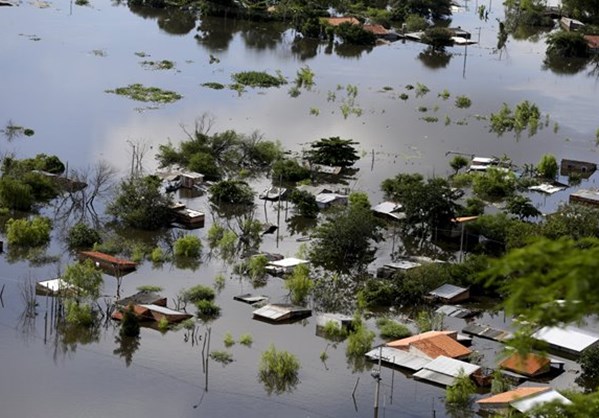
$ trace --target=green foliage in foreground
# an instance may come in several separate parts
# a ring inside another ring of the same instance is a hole
[[[246,71],[232,74],[232,78],[235,82],[244,86],[255,87],[260,87],[264,88],[271,87],[278,87],[287,83],[287,82],[283,76],[279,75],[275,77],[265,72],[251,71]]]
[[[259,380],[263,383],[266,390],[269,394],[273,393],[280,394],[288,391],[292,391],[297,385],[299,381],[298,373],[300,368],[300,363],[294,355],[284,350],[279,351],[272,344],[266,351],[262,353],[259,368]]]
[[[9,244],[22,247],[35,247],[47,244],[50,240],[50,233],[52,228],[52,224],[49,218],[38,216],[36,216],[30,220],[26,219],[9,219],[6,224],[6,236]]]
[[[182,96],[176,92],[165,90],[155,87],[146,87],[139,83],[135,83],[126,87],[122,87],[111,90],[106,90],[106,93],[112,93],[125,96],[137,101],[161,103],[172,103],[182,98]]]
[[[446,401],[447,403],[465,407],[469,405],[471,398],[476,392],[476,388],[470,377],[465,374],[462,369],[456,378],[452,386],[447,387],[446,392]]]

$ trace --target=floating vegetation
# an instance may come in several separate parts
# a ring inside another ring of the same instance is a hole
[[[284,77],[280,74],[276,76],[271,75],[265,72],[252,71],[243,72],[237,73],[232,74],[232,79],[238,84],[243,86],[256,87],[266,88],[271,87],[280,87],[281,85],[288,84]]]
[[[201,85],[201,86],[217,90],[220,90],[225,88],[225,85],[222,84],[217,82],[207,82],[202,84]]]
[[[228,87],[232,90],[237,91],[238,95],[240,95],[246,91],[244,85],[239,83],[233,83],[235,84],[230,84]]]
[[[242,334],[239,339],[239,344],[249,347],[252,345],[253,341],[253,337],[249,334],[245,333],[247,334]]]
[[[151,61],[145,60],[147,61],[142,61],[140,64],[144,67],[148,69],[155,70],[169,70],[174,68],[175,67],[175,63],[171,61],[167,60],[155,61]]]
[[[408,100],[409,96],[409,95],[405,93],[401,93],[399,96],[400,99],[404,101]]]
[[[75,4],[79,6],[85,6],[89,5],[89,0],[75,0]]]
[[[353,114],[359,117],[362,115],[363,110],[357,105],[355,100],[358,94],[358,87],[354,85],[348,84],[345,89],[347,96],[342,102],[340,109],[345,120],[349,115]]]
[[[311,107],[310,110],[310,115],[319,116],[320,112],[319,108],[313,107]]]
[[[232,354],[226,351],[222,350],[215,350],[217,351],[213,351],[209,354],[211,359],[223,365],[223,367],[229,364],[234,361],[233,356]]]
[[[427,116],[420,118],[426,122],[431,123],[435,123],[439,121],[438,117],[432,116]]]
[[[463,126],[468,125],[468,123],[466,119],[463,119],[458,121],[457,120],[456,125]]]
[[[298,97],[301,93],[300,89],[296,86],[292,86],[288,91],[289,95],[293,98]]]
[[[306,66],[299,69],[296,76],[295,83],[298,88],[305,88],[310,91],[314,84],[314,79],[315,73],[308,67],[310,66]]]
[[[235,344],[235,341],[231,333],[227,332],[224,337],[224,343],[225,347],[229,348]]]
[[[376,324],[379,329],[380,333],[380,337],[387,340],[393,340],[405,338],[411,336],[412,332],[405,325],[392,320],[388,318],[380,318],[376,320]]]
[[[161,89],[156,87],[146,87],[141,84],[137,83],[124,87],[118,88],[114,90],[106,90],[107,93],[112,93],[125,96],[137,101],[147,102],[170,103],[174,102],[182,98],[182,96],[175,92]]]
[[[405,86],[405,89],[409,90],[413,90],[414,88],[414,86],[410,84],[409,84]]]
[[[137,290],[141,292],[160,292],[164,289],[162,287],[155,285],[142,285],[137,287]]]
[[[443,91],[438,94],[438,97],[442,98],[443,100],[447,100],[450,96],[450,92],[446,89],[443,90]]]
[[[457,96],[455,102],[455,106],[459,108],[468,108],[470,107],[472,103],[471,99],[466,96]]]
[[[444,123],[446,127],[447,126],[451,124],[451,118],[447,115],[446,114],[445,119]]]
[[[99,49],[95,49],[90,52],[95,56],[102,57],[106,57],[107,55],[106,51],[104,50]]]
[[[558,122],[555,122],[553,126],[553,131],[556,135],[557,134],[559,130],[559,126]],[[597,136],[596,141],[599,140],[599,129],[596,133]]]
[[[428,111],[428,108],[425,106],[420,106],[416,109],[420,112],[424,112],[423,113]]]
[[[30,35],[26,34],[19,34],[19,36],[27,37],[28,39],[32,41],[36,41],[36,42],[41,40],[42,39],[38,36],[34,34]]]
[[[149,55],[142,51],[138,51],[140,52],[135,52],[134,54],[139,57],[144,58],[148,56],[149,56]]]
[[[336,98],[336,96],[335,92],[329,91],[328,90],[327,97],[327,101],[330,102],[335,102]]]
[[[429,89],[426,85],[419,83],[417,83],[415,89],[416,93],[416,97],[421,97],[425,95],[430,91]]]
[[[385,86],[381,89],[384,91],[392,91],[393,89],[393,87],[389,86]]]
[[[1,133],[10,141],[23,135],[29,137],[35,135],[35,130],[14,124],[10,119],[4,128],[0,130],[0,134]]]
[[[539,126],[540,112],[537,106],[525,100],[517,105],[513,112],[508,105],[504,103],[498,113],[490,115],[491,126],[490,130],[500,136],[507,131],[515,131],[518,136],[523,130],[528,129],[529,137],[535,134]]]
[[[299,382],[298,372],[301,366],[296,357],[292,354],[286,351],[279,351],[272,344],[268,350],[262,353],[259,368],[259,379],[263,384],[268,394],[274,393],[279,394],[286,392],[290,392],[296,387]]]

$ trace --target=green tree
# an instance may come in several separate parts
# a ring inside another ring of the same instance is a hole
[[[61,278],[67,283],[75,288],[76,297],[78,301],[87,300],[92,301],[98,298],[100,294],[100,290],[103,282],[102,273],[95,265],[93,261],[87,259],[87,260],[68,265]]]
[[[453,34],[449,29],[442,27],[433,27],[426,29],[422,38],[422,42],[426,43],[432,47],[434,51],[439,51],[443,49],[448,46],[452,46],[454,42],[452,38]]]
[[[345,22],[334,28],[335,34],[341,38],[344,43],[356,45],[374,45],[376,40],[375,35],[371,32],[365,30],[359,25],[347,22]]]
[[[268,394],[274,393],[279,394],[292,391],[296,387],[299,382],[298,373],[300,369],[300,363],[295,355],[283,350],[277,350],[272,344],[266,351],[262,353],[259,368],[259,379],[263,384]]]
[[[286,289],[290,291],[290,299],[292,303],[300,305],[304,303],[306,298],[311,292],[314,286],[313,282],[309,275],[310,271],[308,266],[304,264],[295,267],[290,277],[286,279],[284,284]]]
[[[447,387],[446,392],[446,403],[464,407],[470,404],[472,395],[476,394],[476,388],[469,376],[465,374],[462,369],[454,380],[453,385]]]
[[[599,225],[596,220],[599,219],[599,209],[587,205],[575,204],[562,204],[556,212],[547,216],[541,226],[541,232],[543,236],[552,239],[557,239],[561,237],[569,237],[575,240],[587,237],[595,237],[599,238]]]
[[[0,206],[10,209],[25,211],[29,211],[34,203],[35,200],[31,186],[11,177],[5,176],[0,179]]]
[[[140,328],[139,321],[136,314],[135,314],[131,305],[124,310],[120,328],[119,333],[121,337],[138,337],[140,333]]]
[[[22,247],[35,247],[47,244],[50,240],[50,234],[52,227],[50,219],[40,216],[36,216],[30,220],[26,219],[9,219],[6,224],[6,236],[9,244]]]
[[[518,195],[512,197],[508,199],[506,206],[506,210],[510,213],[516,216],[521,220],[529,218],[533,218],[543,215],[533,204],[529,198],[522,196]]]
[[[576,383],[584,388],[589,392],[595,390],[599,387],[599,347],[593,346],[583,352],[578,361],[581,367],[581,374],[576,379]]]
[[[171,197],[161,193],[161,180],[155,176],[146,176],[144,177],[134,177],[124,180],[120,185],[115,199],[108,205],[107,212],[120,220],[128,226],[139,229],[148,230],[154,230],[168,225],[171,220],[171,214],[170,207],[173,203]]]
[[[294,189],[292,192],[289,199],[295,206],[296,209],[300,216],[311,218],[316,218],[319,210],[316,200],[315,196],[307,191]]]
[[[298,182],[304,180],[309,179],[311,175],[310,170],[293,159],[279,159],[272,165],[272,178],[276,181],[282,180],[288,182]]]
[[[469,165],[469,160],[465,157],[461,155],[455,155],[452,159],[449,164],[450,164],[451,168],[455,170],[455,174],[456,174],[460,171],[459,170]]]
[[[72,227],[69,231],[67,238],[67,244],[70,249],[88,249],[93,248],[94,244],[98,243],[102,243],[101,236],[97,230],[85,224],[86,223],[79,222]]]
[[[559,167],[556,158],[551,154],[544,154],[541,158],[536,167],[536,171],[538,172],[540,176],[546,179],[551,179],[551,180],[555,179],[559,171]]]
[[[307,151],[306,155],[308,160],[312,163],[326,165],[330,166],[349,167],[353,166],[356,161],[360,158],[355,147],[358,143],[350,139],[342,139],[339,137],[331,137],[327,138],[323,138],[315,142],[310,145],[311,149]]]
[[[363,271],[367,265],[373,261],[376,250],[373,244],[381,240],[380,223],[374,216],[371,210],[358,206],[350,206],[341,210],[336,211],[329,215],[324,223],[316,227],[313,235],[314,239],[309,253],[310,259],[315,266],[319,266],[331,271],[346,273]]]
[[[511,172],[506,172],[502,170],[494,168],[490,168],[486,172],[477,174],[473,180],[473,190],[476,195],[484,199],[495,200],[500,200],[513,194],[516,188],[516,180],[515,175]]]
[[[214,203],[218,204],[223,203],[243,205],[251,205],[254,201],[254,193],[248,184],[242,181],[230,180],[223,180],[210,187],[210,194],[211,192],[210,200]]]
[[[201,255],[202,245],[200,238],[194,235],[184,235],[176,240],[174,244],[174,252],[175,256],[196,258]]]
[[[547,57],[576,58],[584,58],[588,57],[589,53],[587,42],[584,38],[582,33],[571,31],[562,31],[560,30],[548,35],[546,42],[548,46],[546,51]]]
[[[371,208],[371,204],[367,193],[363,192],[351,192],[348,197],[349,205],[352,207],[356,207],[358,206],[366,209],[370,209]]]

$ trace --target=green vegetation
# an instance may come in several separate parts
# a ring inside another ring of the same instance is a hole
[[[253,343],[253,337],[250,335],[252,334],[244,333],[246,334],[242,334],[239,338],[239,344],[243,345],[250,348]]]
[[[175,66],[174,62],[168,60],[154,61],[150,61],[146,60],[141,62],[141,65],[147,68],[154,70],[169,70],[174,68]]]
[[[241,205],[249,205],[253,204],[254,198],[254,193],[250,187],[246,182],[234,180],[223,180],[210,187],[210,199],[213,203],[218,204],[223,203]]]
[[[225,275],[221,274],[217,274],[214,279],[213,287],[215,291],[220,293],[224,288],[226,283]]]
[[[443,90],[443,91],[438,94],[438,97],[442,98],[443,100],[447,100],[451,95],[449,91],[446,89]]]
[[[210,352],[210,358],[217,362],[222,364],[224,366],[223,367],[233,362],[234,361],[233,356],[232,354],[226,351],[222,350],[216,350]]]
[[[307,159],[312,163],[331,166],[350,167],[360,158],[355,147],[358,143],[350,139],[342,139],[339,137],[331,137],[329,138],[323,138],[310,144],[310,149],[306,153]]]
[[[454,42],[452,38],[453,34],[449,29],[442,27],[432,27],[426,29],[422,38],[422,42],[432,46],[433,51],[443,51],[446,46],[452,46]]]
[[[173,247],[175,256],[180,257],[187,257],[196,258],[201,255],[202,245],[200,238],[194,235],[184,235],[176,240]]]
[[[217,90],[220,90],[225,88],[225,85],[222,84],[217,82],[207,82],[202,84],[201,85],[201,86]]]
[[[220,314],[220,307],[210,300],[200,300],[195,303],[198,310],[198,316],[202,318],[209,319],[218,317]]]
[[[422,310],[416,315],[415,322],[419,333],[423,333],[428,331],[439,330],[443,329],[443,315],[432,312],[426,310]]]
[[[314,79],[315,75],[313,71],[311,70],[309,66],[301,67],[297,72],[296,78],[295,80],[295,84],[297,88],[304,88],[310,91],[314,84]]]
[[[429,25],[425,17],[418,14],[411,14],[406,17],[404,22],[406,25],[406,30],[409,32],[423,31],[428,28]]]
[[[515,192],[516,186],[516,179],[514,173],[510,171],[507,172],[499,169],[491,168],[483,173],[479,173],[473,177],[473,191],[480,198],[488,200],[500,200],[510,196]]]
[[[158,264],[165,262],[167,260],[167,256],[164,252],[164,251],[161,247],[157,247],[153,249],[152,250],[150,254],[150,259],[153,263]]]
[[[374,332],[368,329],[359,317],[358,318],[354,320],[353,329],[349,334],[347,340],[346,355],[349,357],[361,357],[372,348],[372,344],[376,336]]]
[[[471,398],[476,392],[476,388],[470,377],[465,374],[463,369],[456,378],[452,386],[448,386],[446,390],[446,401],[447,403],[463,407],[469,405]]]
[[[334,33],[341,38],[344,43],[355,45],[374,45],[376,40],[375,35],[371,32],[365,30],[359,25],[347,22],[345,22],[335,27],[334,28]]]
[[[319,209],[316,201],[316,197],[312,194],[306,191],[294,189],[290,195],[289,199],[294,205],[299,215],[305,217],[312,218],[316,218],[319,211]]]
[[[559,171],[559,167],[556,159],[554,155],[550,154],[544,154],[539,161],[536,167],[537,174],[543,178],[552,180],[556,178]]]
[[[185,303],[195,303],[202,300],[207,300],[212,301],[215,297],[215,292],[212,288],[202,285],[197,285],[188,289],[181,291],[179,295],[182,302]]]
[[[25,219],[9,219],[6,224],[6,234],[7,242],[11,245],[22,247],[36,247],[47,244],[50,240],[50,234],[52,227],[50,219],[40,216],[34,216],[31,220]]]
[[[438,117],[432,116],[427,116],[420,118],[421,119],[428,123],[435,123],[439,121]]]
[[[498,113],[492,114],[490,115],[491,131],[500,136],[507,131],[508,132],[514,130],[518,136],[524,129],[528,129],[529,137],[535,134],[539,125],[539,121],[541,116],[538,107],[534,104],[532,104],[525,100],[517,105],[513,113],[505,102]]]
[[[80,326],[85,327],[90,327],[94,322],[94,313],[93,313],[90,305],[83,303],[81,304],[76,301],[71,299],[67,299],[65,303],[65,310],[66,312],[65,319],[68,324]]]
[[[340,324],[334,321],[327,321],[324,326],[322,330],[323,334],[325,338],[331,341],[342,341],[346,338],[348,334],[346,330],[342,328]]]
[[[235,341],[231,333],[227,332],[224,337],[223,344],[224,342],[225,347],[229,348],[233,346],[235,343]]]
[[[582,33],[577,31],[565,31],[559,30],[548,35],[546,42],[548,46],[546,51],[547,57],[572,58],[585,58],[589,56],[589,51],[587,43]]]
[[[237,83],[244,86],[253,87],[259,87],[263,88],[274,87],[279,87],[282,85],[287,84],[287,82],[283,76],[279,75],[275,77],[265,72],[251,71],[241,72],[232,74],[232,79]]]
[[[430,90],[427,86],[423,84],[418,82],[415,87],[416,97],[421,97],[427,94]]]
[[[140,328],[139,321],[136,314],[134,313],[132,305],[123,311],[123,317],[121,323],[121,327],[118,333],[123,337],[138,337],[140,333]]]
[[[380,332],[380,337],[387,340],[395,340],[404,338],[408,337],[412,335],[411,331],[403,324],[401,324],[388,318],[379,318],[376,322],[378,328]]]
[[[299,382],[298,374],[300,367],[300,363],[294,355],[286,351],[279,351],[272,344],[266,351],[262,353],[259,368],[259,379],[263,384],[268,394],[274,393],[279,394],[293,390]]]
[[[93,301],[100,296],[100,290],[103,283],[102,272],[95,266],[94,262],[88,259],[83,262],[78,262],[67,266],[62,276],[62,278],[65,282],[74,287],[74,296],[78,301],[87,300]]]
[[[295,267],[290,277],[286,278],[284,285],[286,289],[290,291],[290,299],[293,304],[300,305],[304,303],[306,298],[311,292],[314,286],[312,279],[308,276],[310,271],[307,265],[303,264]]]
[[[169,225],[171,220],[171,214],[170,207],[172,203],[172,198],[168,195],[161,193],[161,180],[155,176],[146,176],[144,177],[132,177],[121,182],[114,200],[110,202],[107,209],[107,213],[116,217],[128,226],[139,229],[148,230],[155,230]]]
[[[72,227],[69,231],[67,238],[67,244],[70,249],[88,249],[93,248],[94,244],[103,242],[98,231],[91,227],[90,227],[83,223],[79,222]]]
[[[157,327],[160,332],[164,333],[168,330],[170,325],[168,320],[166,317],[162,317],[157,323]]]
[[[471,99],[466,96],[457,96],[455,102],[455,106],[462,109],[464,108],[468,108],[470,107],[472,103]]]
[[[172,103],[182,98],[182,96],[175,92],[161,89],[156,87],[146,87],[141,84],[137,83],[128,86],[119,88],[112,90],[106,90],[106,93],[112,93],[125,96],[137,101],[163,103]]]
[[[449,163],[451,168],[455,170],[455,174],[457,174],[458,173],[460,169],[467,167],[469,163],[469,161],[465,156],[459,155],[455,155]]]
[[[141,292],[160,292],[164,289],[160,286],[154,285],[140,285],[142,286],[138,286],[136,289]]]
[[[595,390],[599,385],[599,347],[593,346],[585,350],[580,357],[578,361],[581,368],[581,373],[575,381],[589,392]]]
[[[272,169],[272,179],[280,179],[287,182],[299,182],[310,178],[311,174],[310,170],[306,167],[297,162],[295,159],[280,159],[273,164]]]
[[[0,133],[1,133],[10,141],[23,135],[30,137],[34,135],[34,130],[29,128],[25,128],[25,127],[14,124],[10,119],[4,129],[0,129]]]

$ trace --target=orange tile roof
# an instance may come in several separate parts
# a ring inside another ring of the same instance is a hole
[[[329,24],[333,26],[337,26],[343,23],[349,23],[357,25],[360,23],[359,20],[354,17],[329,17],[331,18],[326,18],[326,20]]]
[[[376,35],[386,35],[389,31],[381,25],[377,24],[363,24],[363,29],[372,33]]]
[[[478,404],[508,404],[518,399],[529,397],[529,396],[547,391],[551,389],[551,387],[522,387],[509,391],[505,392],[483,399],[477,401]]]
[[[429,331],[420,334],[398,340],[393,341],[386,344],[386,346],[396,348],[406,348],[413,342],[421,340],[426,339],[439,335],[446,335],[452,333],[452,331]]]
[[[515,353],[500,363],[500,367],[509,370],[526,375],[533,376],[540,372],[550,364],[550,359],[533,353],[529,353],[524,357],[517,353]]]
[[[599,48],[599,35],[584,35],[584,39],[586,40],[589,47],[593,49],[595,49]]]
[[[456,341],[455,339],[448,335],[454,333],[451,331],[430,331],[425,333],[395,341],[388,343],[387,346],[399,349],[407,350],[413,348],[418,350],[428,357],[434,359],[442,355],[451,358],[460,358],[465,357],[471,354],[471,350]]]

